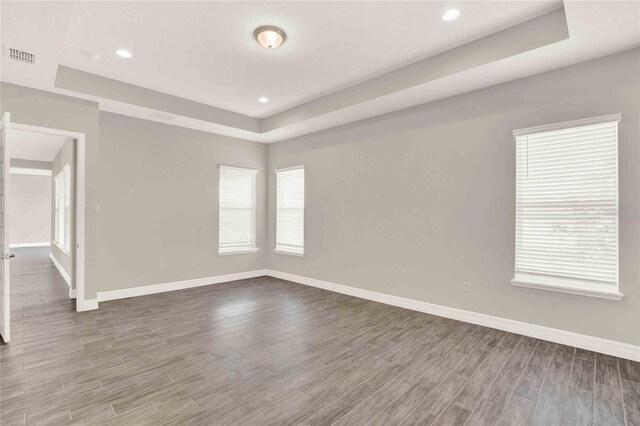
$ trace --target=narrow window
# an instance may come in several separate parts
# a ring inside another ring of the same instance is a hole
[[[219,166],[219,255],[248,253],[257,251],[256,242],[256,184],[257,170],[225,166]]]
[[[71,179],[71,171],[68,163],[64,168],[64,174],[65,178],[64,187],[64,225],[63,246],[65,250],[69,252],[71,247]]]
[[[618,126],[619,116],[616,115],[515,131],[516,143],[516,243],[514,284],[519,285],[617,299],[623,297],[618,291]]]
[[[304,218],[305,196],[305,170],[303,165],[291,168],[276,170],[277,183],[276,242],[275,252],[301,256],[304,255]]]
[[[65,252],[69,252],[71,244],[70,242],[71,228],[71,214],[70,210],[71,204],[71,186],[70,165],[66,164],[58,174],[54,177],[54,243]]]

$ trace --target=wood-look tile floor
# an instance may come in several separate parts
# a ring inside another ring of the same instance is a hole
[[[39,248],[12,248],[11,252],[17,256],[11,262],[10,273],[11,311],[29,308],[42,308],[46,305],[56,304],[69,304],[69,287],[49,257],[50,250],[49,246]]]
[[[218,425],[395,425],[400,424],[479,425],[568,425],[640,425],[640,364],[629,361],[522,336],[384,305],[266,277],[99,304],[99,310],[77,314],[73,302],[57,300],[14,309],[12,343],[0,347],[1,424],[69,424],[166,425],[189,424]],[[54,269],[36,267],[32,274],[56,279]]]

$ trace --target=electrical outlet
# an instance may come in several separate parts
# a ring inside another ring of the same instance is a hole
[[[191,262],[191,268],[193,269],[197,268],[197,261],[193,260]]]
[[[312,263],[312,267],[316,269],[319,267],[319,262],[316,258]]]
[[[165,263],[159,263],[158,268],[160,271],[164,271],[166,269],[165,267]]]
[[[471,283],[469,282],[465,282],[463,288],[465,293],[470,293],[471,291]]]

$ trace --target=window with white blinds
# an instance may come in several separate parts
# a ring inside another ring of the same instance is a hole
[[[66,164],[54,179],[54,242],[64,251],[69,252],[71,245],[71,177],[70,165]]]
[[[304,217],[305,195],[305,170],[303,165],[291,168],[276,170],[277,183],[276,218],[276,252],[304,256]]]
[[[219,254],[231,254],[257,252],[256,241],[256,180],[258,170],[225,166],[220,165],[219,170]]]
[[[566,292],[619,299],[618,286],[618,127],[619,115],[615,115],[515,131],[516,143],[516,243],[514,284],[541,288],[556,289]]]

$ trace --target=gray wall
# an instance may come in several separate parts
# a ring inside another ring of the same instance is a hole
[[[71,175],[71,196],[70,209],[71,215],[70,250],[66,252],[56,245],[55,241],[55,209],[50,207],[50,237],[52,242],[51,247],[51,253],[60,264],[65,271],[71,278],[70,288],[76,289],[75,276],[75,227],[75,212],[76,204],[75,199],[76,177],[76,143],[74,139],[67,139],[57,154],[52,164],[52,175],[50,183],[51,193],[50,204],[55,207],[55,191],[53,179],[63,169],[66,164],[69,164]]]
[[[103,183],[100,198],[100,252],[102,289],[110,290],[221,275],[266,268],[266,161],[267,145],[101,112],[100,117],[100,151],[102,179]],[[218,164],[258,169],[257,184],[257,253],[218,256]],[[159,263],[165,263],[165,270],[159,270]],[[196,261],[196,268],[191,267],[191,261]]]
[[[640,345],[640,190],[640,153],[639,132],[640,66],[638,49],[488,88],[338,128],[271,145],[269,149],[269,268],[355,287],[633,344]],[[620,289],[626,296],[619,302],[511,286],[514,263],[515,196],[514,129],[613,113],[623,114],[619,129],[620,187]],[[300,164],[306,165],[305,258],[275,254],[275,169]],[[472,282],[472,293],[463,292],[463,282]]]
[[[50,162],[32,160],[18,159],[10,159],[10,167],[28,168],[46,170],[51,170],[53,164]]]
[[[51,176],[19,174],[12,173],[10,177],[9,190],[9,217],[11,225],[8,231],[10,244],[46,243],[50,242],[51,230],[50,216],[51,212]]]

